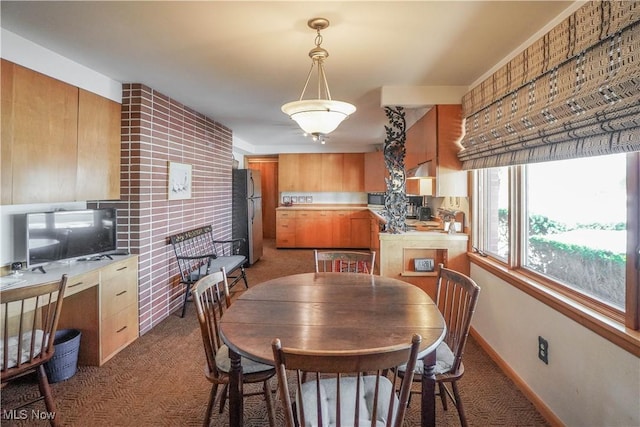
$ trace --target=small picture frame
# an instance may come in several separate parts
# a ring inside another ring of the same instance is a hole
[[[192,181],[192,165],[174,162],[169,162],[168,167],[168,200],[191,199]]]
[[[435,264],[434,263],[434,259],[432,258],[415,258],[414,261],[414,268],[416,272],[433,272]]]

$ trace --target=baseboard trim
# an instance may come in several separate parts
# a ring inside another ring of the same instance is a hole
[[[480,346],[498,366],[505,374],[509,378],[510,378],[525,396],[536,408],[549,424],[555,427],[561,427],[565,425],[536,393],[532,390],[524,380],[514,371],[482,337],[475,329],[471,328],[470,334]]]

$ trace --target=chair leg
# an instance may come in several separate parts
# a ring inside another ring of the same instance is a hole
[[[43,397],[47,411],[51,414],[50,423],[53,426],[59,426],[58,417],[56,410],[55,402],[53,398],[47,375],[43,365],[41,363],[37,369],[38,384],[40,393]]]
[[[241,266],[241,275],[244,281],[246,289],[250,288],[249,287],[248,282],[247,280],[244,266]]]
[[[444,410],[448,410],[447,397],[447,392],[446,387],[444,383],[440,383],[438,384],[439,388],[439,394],[441,399],[442,405]]]
[[[202,425],[205,427],[207,427],[211,421],[211,415],[213,412],[213,407],[216,402],[216,397],[218,393],[218,383],[214,383],[211,387],[211,391],[209,393],[209,403],[207,403],[207,412],[204,417],[204,421]]]
[[[267,379],[263,384],[263,389],[265,396],[266,403],[267,407],[269,423],[270,427],[275,427],[275,414],[274,403],[272,398],[270,385]]]
[[[224,410],[225,403],[228,396],[228,384],[225,384],[222,391],[221,396],[219,412],[222,413]]]
[[[458,411],[459,417],[461,424],[462,427],[467,427],[467,422],[465,413],[461,398],[460,397],[457,381],[453,381],[452,384],[453,392],[454,394],[456,407]]]
[[[185,284],[185,291],[183,305],[181,316],[183,319],[186,313],[186,308],[190,291],[191,289],[191,284]]]

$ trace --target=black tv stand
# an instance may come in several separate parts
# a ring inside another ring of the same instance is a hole
[[[46,274],[46,272],[43,267],[44,266],[38,266],[33,268],[32,267],[31,271],[35,271],[38,270],[42,272],[44,274]]]

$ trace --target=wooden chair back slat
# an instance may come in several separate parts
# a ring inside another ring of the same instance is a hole
[[[387,426],[401,427],[404,418],[421,339],[420,335],[414,335],[410,343],[384,348],[368,349],[357,351],[312,351],[283,347],[279,339],[274,339],[272,346],[279,384],[280,395],[285,411],[285,422],[288,427],[294,427],[298,418],[301,426],[312,419],[319,425],[325,425],[329,420],[323,419],[323,413],[334,414],[336,426],[345,426],[360,425],[362,414],[370,408],[371,425],[375,426],[377,420],[384,417]],[[392,383],[382,372],[391,372],[393,368],[404,364],[411,369],[403,378],[400,388],[400,395],[396,395],[394,384],[397,377],[394,372]],[[287,372],[293,371],[296,376],[296,414],[294,415],[288,384]],[[310,381],[315,381],[314,414],[309,414],[303,402],[308,400]],[[335,392],[335,407],[329,408],[322,406],[330,404],[322,392],[330,388]],[[342,409],[353,407],[353,417],[346,417]],[[379,404],[389,401],[382,408]],[[366,398],[367,408],[363,407]]]

